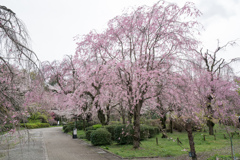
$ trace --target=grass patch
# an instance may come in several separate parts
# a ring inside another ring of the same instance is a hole
[[[186,154],[190,151],[189,143],[187,133],[185,132],[175,132],[172,134],[168,134],[169,139],[165,139],[161,138],[162,134],[160,134],[153,138],[143,141],[141,141],[140,149],[135,150],[133,149],[133,145],[118,145],[114,143],[110,145],[101,146],[101,148],[106,149],[111,152],[125,158],[140,157],[171,157],[180,156]],[[226,147],[230,147],[230,140],[227,134],[226,134],[226,130],[221,126],[215,125],[216,133],[215,132],[216,137],[216,141],[214,136],[212,136],[208,135],[208,132],[194,132],[194,136],[195,148],[197,153],[203,152],[207,152],[212,151]],[[240,135],[239,137],[236,133],[233,138],[233,144],[235,145],[239,145],[240,143]],[[177,144],[177,139],[178,137],[182,144]],[[156,144],[156,138],[158,138],[158,143],[159,145]],[[207,135],[205,137],[205,142],[203,139],[203,135]],[[228,139],[224,139],[224,134],[225,134],[227,138]],[[229,129],[233,131],[234,128]]]

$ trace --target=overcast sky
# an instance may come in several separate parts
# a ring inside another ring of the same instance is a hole
[[[107,27],[107,21],[121,14],[123,10],[131,6],[152,5],[158,1],[156,0],[37,0],[0,0],[0,4],[7,7],[15,12],[18,17],[24,22],[28,30],[31,40],[32,48],[36,53],[41,61],[46,61],[61,60],[65,55],[74,54],[76,46],[75,42],[73,40],[74,36],[79,35],[83,35],[94,29],[100,31]],[[217,39],[219,39],[222,45],[231,40],[240,39],[240,0],[189,0],[195,3],[197,7],[203,14],[199,21],[204,26],[205,30],[201,32],[201,39],[205,48],[213,50],[217,47]],[[237,57],[239,57],[240,46],[236,46],[232,48],[228,48],[225,52],[221,52],[221,56],[226,59]],[[181,0],[170,0],[167,2],[174,2],[181,6],[187,1]]]

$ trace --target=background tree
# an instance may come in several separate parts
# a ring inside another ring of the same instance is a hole
[[[83,52],[90,57],[99,58],[106,65],[111,65],[114,71],[110,77],[118,77],[114,79],[121,93],[121,97],[127,100],[128,104],[128,111],[131,111],[134,117],[134,148],[139,148],[140,144],[140,116],[141,110],[145,102],[150,99],[158,96],[154,91],[155,84],[159,80],[167,77],[169,72],[172,68],[172,65],[178,53],[185,52],[192,50],[197,46],[198,42],[193,37],[193,31],[196,27],[198,23],[195,21],[181,21],[182,17],[194,18],[200,15],[200,13],[190,2],[181,8],[174,4],[167,3],[163,1],[160,1],[151,7],[143,6],[136,9],[131,12],[116,17],[109,21],[107,30],[101,34],[97,34],[93,35],[96,40],[92,41],[92,53],[88,47],[87,53],[84,49],[86,41],[82,41],[78,42],[77,57]],[[97,70],[99,69],[100,65],[98,65]],[[108,85],[110,88],[114,86]]]
[[[1,110],[1,114],[3,114],[0,119],[6,124],[8,122],[15,122],[15,125],[18,121],[15,119],[22,114],[22,107],[24,96],[27,90],[29,90],[28,82],[30,81],[29,75],[30,71],[37,70],[37,57],[35,53],[30,49],[28,44],[29,38],[25,28],[23,24],[17,17],[15,13],[11,10],[4,6],[0,6],[0,58],[1,74],[0,84],[1,92],[0,96]]]

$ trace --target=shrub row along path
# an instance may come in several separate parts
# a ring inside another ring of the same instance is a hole
[[[0,160],[58,160],[120,160],[121,158],[114,155],[103,150],[98,147],[93,146],[80,139],[72,139],[72,137],[62,132],[62,127],[55,127],[53,128],[47,128],[35,129],[29,130],[29,138],[25,138],[25,139],[22,145],[18,144],[13,148],[9,150],[8,154],[4,158],[0,158]],[[165,160],[165,158],[141,158],[141,160]],[[27,137],[27,131],[25,134]]]

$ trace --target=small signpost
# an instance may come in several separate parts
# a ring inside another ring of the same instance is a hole
[[[77,137],[77,128],[74,128],[73,131],[73,139],[76,139]]]

